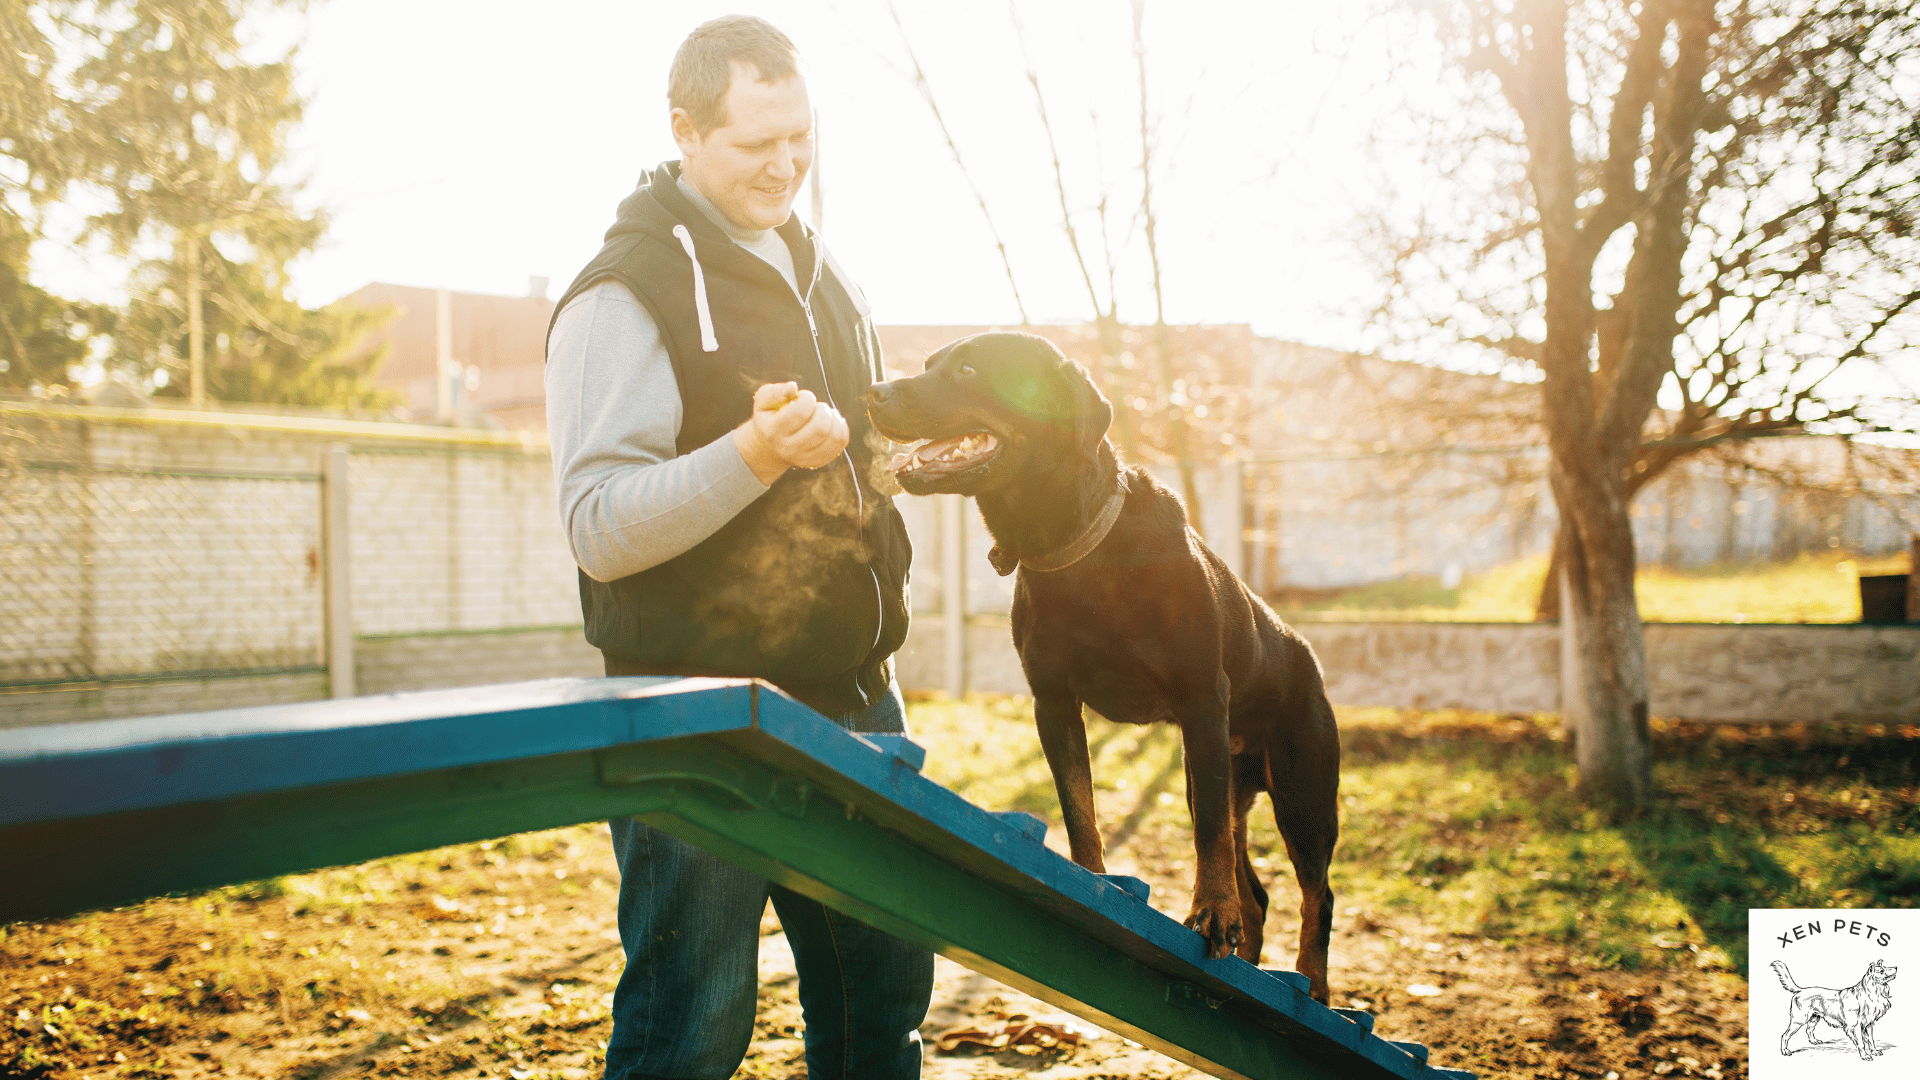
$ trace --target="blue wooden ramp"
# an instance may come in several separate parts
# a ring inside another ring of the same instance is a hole
[[[734,680],[629,678],[538,682],[327,702],[0,731],[0,922],[57,917],[92,908],[535,829],[631,814],[753,871],[1216,1076],[1232,1078],[1465,1078],[1473,1074],[1428,1065],[1426,1048],[1373,1036],[1370,1016],[1323,1007],[1306,996],[1303,976],[1205,956],[1201,937],[1148,905],[1141,882],[1092,874],[1045,847],[1038,818],[986,812],[919,774],[923,751],[900,737],[854,736],[761,683]]]

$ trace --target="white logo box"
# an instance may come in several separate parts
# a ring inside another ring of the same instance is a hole
[[[1798,1080],[1802,1078],[1890,1080],[1920,1077],[1920,909],[1749,909],[1749,1069],[1752,1080]],[[1798,993],[1786,986],[1775,964],[1781,964]]]

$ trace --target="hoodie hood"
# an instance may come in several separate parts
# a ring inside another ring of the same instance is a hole
[[[548,331],[568,302],[602,278],[623,259],[636,243],[649,239],[673,249],[685,251],[696,276],[696,307],[704,331],[711,328],[711,317],[704,300],[708,273],[757,272],[763,265],[758,257],[739,247],[726,232],[680,191],[681,161],[666,161],[643,175],[637,187],[619,203],[614,223],[607,229],[601,253],[591,261],[554,306]],[[808,295],[820,276],[827,256],[815,233],[795,214],[775,229],[795,255],[795,270],[802,295]],[[709,340],[703,342],[704,351],[712,351]]]

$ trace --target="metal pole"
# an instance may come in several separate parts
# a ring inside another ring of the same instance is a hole
[[[942,588],[946,689],[956,699],[966,694],[968,679],[967,620],[967,589],[965,548],[966,526],[966,500],[963,495],[940,495]]]
[[[207,402],[204,349],[204,339],[199,242],[197,235],[189,233],[186,242],[187,304],[189,347],[189,394],[191,406],[196,409],[204,408]]]
[[[324,565],[324,612],[326,665],[328,669],[331,698],[355,697],[355,666],[350,561],[349,480],[349,448],[336,442],[323,453],[322,542]]]
[[[436,295],[435,378],[435,419],[443,422],[453,414],[453,387],[449,381],[452,364],[451,333],[452,335],[450,292],[445,289],[437,289]]]
[[[1246,554],[1246,509],[1247,497],[1244,464],[1239,458],[1231,458],[1219,463],[1220,494],[1215,497],[1221,508],[1217,553],[1235,575],[1247,579],[1249,570]]]

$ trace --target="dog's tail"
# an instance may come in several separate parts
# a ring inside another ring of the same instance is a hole
[[[1793,979],[1784,963],[1776,960],[1770,964],[1784,988],[1791,993],[1798,993],[1803,989]]]

